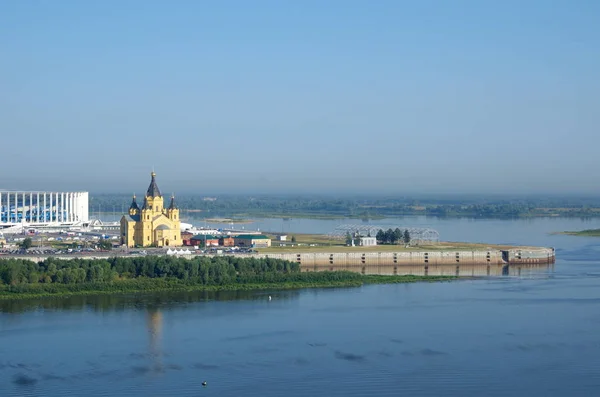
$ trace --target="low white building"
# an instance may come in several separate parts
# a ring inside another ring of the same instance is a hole
[[[360,246],[375,246],[377,245],[377,241],[375,237],[360,237]]]
[[[199,229],[194,227],[190,228],[183,229],[183,227],[182,226],[181,232],[188,233],[190,233],[194,235],[219,235],[223,234],[222,232],[216,229],[199,228]]]
[[[281,235],[278,237],[279,241],[287,241],[287,235]]]

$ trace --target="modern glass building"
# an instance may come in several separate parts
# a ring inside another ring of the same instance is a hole
[[[26,223],[33,225],[40,225],[56,223],[61,224],[75,224],[81,222],[87,222],[89,219],[89,210],[88,203],[89,197],[88,192],[35,192],[13,191],[0,191],[0,225],[10,225]]]

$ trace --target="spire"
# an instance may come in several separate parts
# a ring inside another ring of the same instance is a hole
[[[155,177],[156,175],[153,170],[151,174],[151,182],[146,195],[148,197],[161,197],[161,194],[159,189],[156,183]]]
[[[175,201],[174,193],[171,197],[170,206],[169,204],[169,209],[174,210],[172,209],[177,209],[176,204],[175,206],[175,202],[174,199]]]

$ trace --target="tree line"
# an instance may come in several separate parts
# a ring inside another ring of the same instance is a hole
[[[200,210],[206,213],[228,216],[253,216],[262,215],[285,216],[291,214],[316,215],[320,214],[359,217],[414,215],[425,215],[445,217],[475,217],[484,218],[542,216],[600,216],[600,197],[518,197],[508,198],[500,196],[496,197],[462,196],[425,196],[398,198],[348,196],[344,198],[336,198],[315,195],[311,196],[259,195],[258,196],[236,195],[218,195],[215,200],[206,200],[200,195],[182,195],[177,197],[177,203],[182,210],[191,209]],[[131,199],[130,195],[112,194],[90,196],[90,212],[100,211],[109,212],[113,211],[124,212],[128,206]]]
[[[410,233],[406,228],[403,232],[400,228],[393,229],[390,228],[386,231],[380,229],[375,236],[378,244],[395,244],[399,243],[410,244],[411,238]],[[355,245],[358,245],[358,240],[362,237],[359,232],[352,233],[348,232],[346,236],[346,244],[351,245],[353,241]],[[372,237],[369,232],[368,237]]]
[[[101,238],[96,244],[97,248],[101,250],[112,250],[112,243],[110,240]],[[26,250],[33,247],[33,241],[31,237],[26,237],[19,245],[20,248]],[[79,242],[74,242],[70,244],[72,248],[77,248],[82,244]]]
[[[115,257],[104,259],[85,259],[81,258],[65,259],[50,258],[38,263],[24,259],[0,259],[0,285],[55,284],[69,284],[104,283],[122,280],[156,278],[182,280],[193,284],[212,285],[225,285],[233,283],[258,283],[279,281],[301,274],[298,263],[270,258],[241,258],[233,256],[213,257],[198,257],[190,259],[167,256],[146,256],[142,257]]]
[[[410,244],[411,239],[410,232],[406,229],[403,231],[398,228],[392,230],[391,228],[386,231],[381,229],[377,232],[376,237],[378,243],[383,244],[395,244],[399,243]]]

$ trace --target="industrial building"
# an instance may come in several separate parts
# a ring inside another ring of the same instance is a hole
[[[271,246],[271,239],[264,235],[250,234],[243,234],[241,235],[234,236],[234,242],[236,246],[243,247],[262,247],[262,248]]]
[[[360,246],[375,246],[377,245],[377,241],[375,237],[370,237],[366,236],[368,237],[360,237]]]
[[[271,246],[271,239],[265,235],[255,234],[225,235],[198,234],[190,238],[186,241],[185,245],[208,248],[209,247],[235,247],[233,246],[249,248],[253,247],[257,248],[262,247],[262,248]]]
[[[88,192],[36,192],[14,191],[0,191],[0,227],[7,227],[26,223],[32,226],[41,226],[53,224],[68,225],[78,224],[89,221],[89,196]]]
[[[219,242],[220,236],[207,234],[200,234],[190,238],[190,245],[195,246],[204,247],[219,246]]]
[[[184,240],[184,245],[187,245],[201,247],[218,247],[216,246],[225,247],[233,247],[235,242],[233,237],[228,235],[218,235],[201,234],[190,237],[186,243]]]

